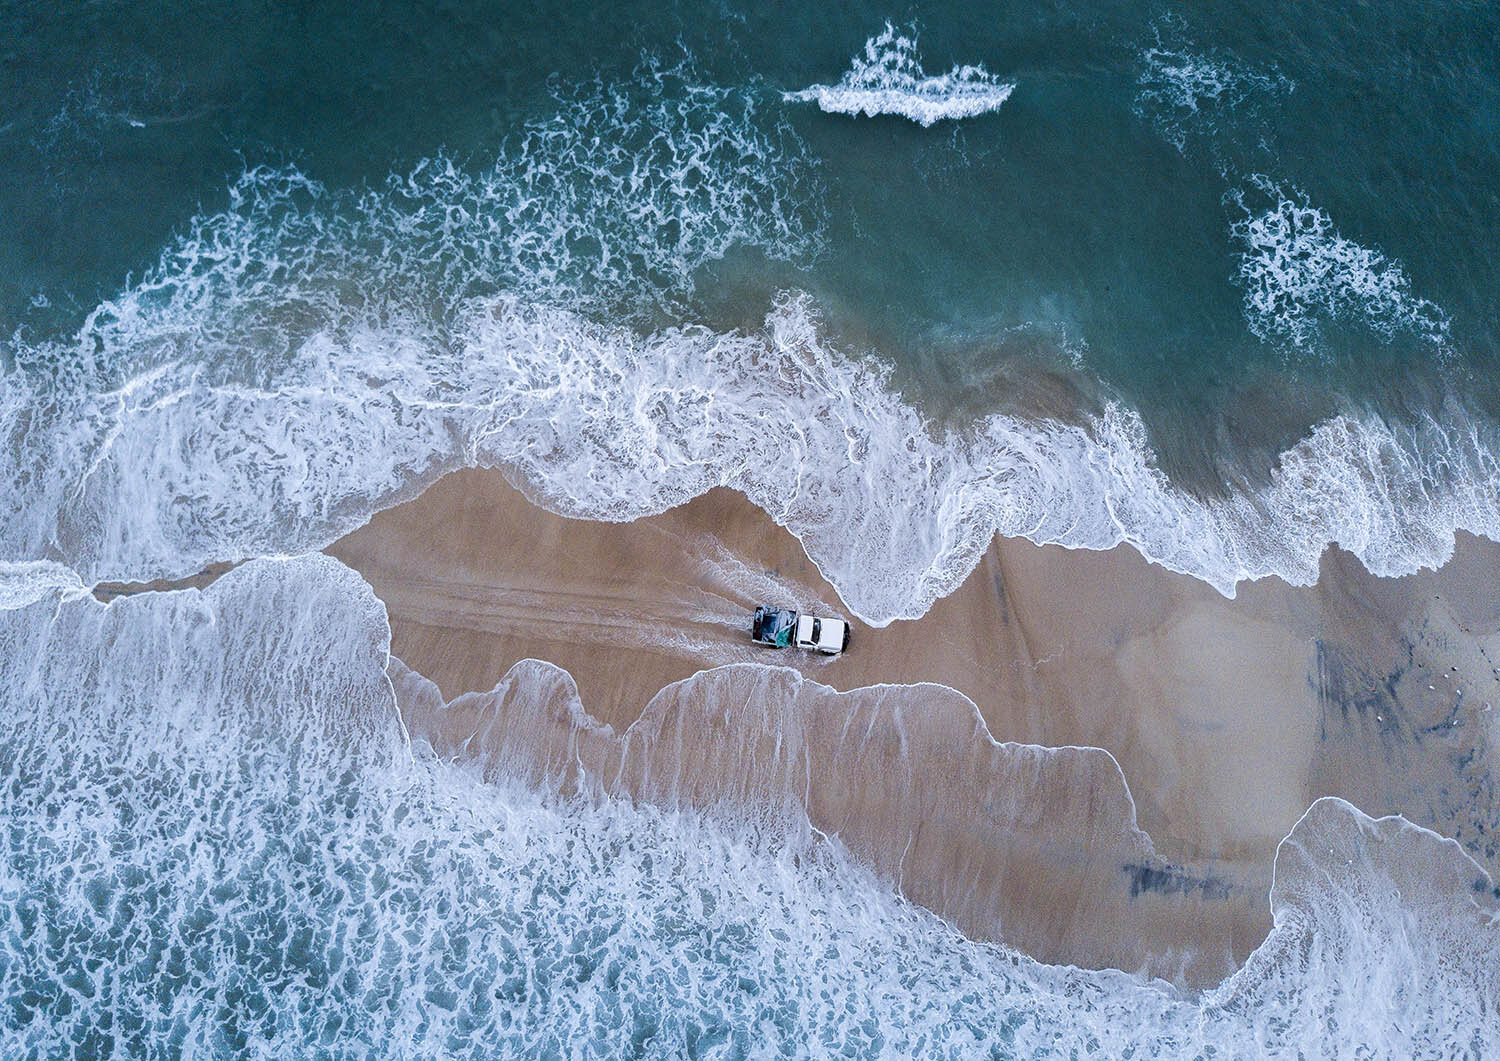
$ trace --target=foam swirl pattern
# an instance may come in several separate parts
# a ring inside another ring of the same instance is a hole
[[[457,466],[503,466],[535,497],[565,514],[618,521],[660,511],[719,485],[736,487],[794,532],[855,613],[876,624],[919,614],[962,581],[995,533],[1096,550],[1128,542],[1152,560],[1232,593],[1238,581],[1274,574],[1305,585],[1330,542],[1351,550],[1376,574],[1400,574],[1447,559],[1457,529],[1500,536],[1500,473],[1494,429],[1453,403],[1439,419],[1392,426],[1355,409],[1322,422],[1281,457],[1267,484],[1226,483],[1223,496],[1200,499],[1157,469],[1140,417],[1119,405],[1082,424],[989,415],[960,428],[939,428],[894,392],[884,363],[848,352],[822,333],[812,299],[792,292],[777,298],[762,327],[729,332],[643,323],[691,292],[698,270],[740,246],[799,262],[818,255],[824,219],[808,204],[818,171],[785,123],[759,115],[751,98],[693,84],[682,71],[645,66],[634,82],[558,92],[556,116],[527,124],[486,168],[437,157],[360,194],[333,192],[294,169],[251,169],[231,187],[229,208],[194,219],[142,278],[98,306],[67,340],[10,339],[0,389],[0,521],[6,562],[59,562],[88,582],[188,576],[214,561],[317,549]],[[1330,232],[1325,214],[1286,203],[1248,221],[1250,296],[1293,330],[1354,311],[1378,330],[1442,331],[1437,311],[1412,295],[1400,267]],[[1276,218],[1291,219],[1295,246],[1284,254],[1254,235]]]
[[[1229,117],[1255,111],[1263,101],[1283,98],[1295,90],[1295,84],[1277,71],[1252,69],[1231,55],[1206,53],[1187,38],[1185,21],[1168,16],[1158,20],[1152,29],[1152,43],[1142,50],[1134,111],[1152,124],[1159,134],[1185,155],[1190,140],[1212,140]]]
[[[722,484],[737,488],[794,532],[855,613],[876,624],[920,614],[963,580],[995,533],[1092,550],[1129,542],[1155,563],[1202,578],[1231,596],[1238,581],[1275,573],[1298,585],[1316,581],[1320,554],[1333,541],[1355,553],[1376,574],[1401,574],[1446,560],[1457,529],[1500,535],[1496,440],[1455,407],[1449,420],[1399,428],[1346,415],[1325,422],[1282,457],[1268,487],[1203,501],[1176,486],[1155,467],[1139,418],[1116,406],[1085,426],[990,416],[963,433],[937,431],[894,393],[880,363],[849,358],[823,340],[808,299],[789,295],[774,308],[762,330],[728,334],[687,327],[647,334],[597,325],[575,313],[505,297],[471,302],[451,342],[435,342],[401,323],[319,328],[258,379],[238,378],[194,358],[170,360],[110,390],[67,396],[45,393],[15,372],[8,378],[0,421],[6,446],[4,529],[12,560],[54,560],[75,567],[86,582],[186,576],[215,560],[319,548],[446,471],[464,465],[504,466],[548,508],[586,518],[624,520],[663,510]]]
[[[1079,423],[996,415],[941,427],[895,390],[886,364],[828,335],[813,297],[790,289],[754,310],[764,323],[720,331],[690,324],[705,271],[747,260],[795,288],[830,231],[820,167],[757,80],[743,91],[696,83],[692,69],[645,62],[629,79],[555,88],[552,114],[520,123],[486,161],[436,155],[369,187],[338,192],[293,167],[253,167],[62,340],[16,331],[0,349],[0,1056],[496,1056],[630,1053],[636,1056],[1298,1056],[1341,1043],[1352,1056],[1481,1056],[1500,1036],[1500,888],[1459,846],[1398,818],[1371,819],[1340,800],[1318,801],[1280,846],[1270,904],[1275,928],[1246,965],[1200,999],[1140,974],[1043,964],[1010,947],[1060,955],[1089,927],[1009,916],[1050,884],[1007,860],[1025,847],[1058,874],[1150,859],[1119,765],[1102,749],[996,745],[952,689],[891,687],[840,694],[759,666],[712,672],[662,691],[643,725],[618,737],[589,717],[567,674],[534,661],[513,671],[487,724],[499,752],[476,755],[478,729],[445,744],[397,694],[424,681],[392,660],[386,610],[356,573],[315,551],[458,467],[498,467],[555,512],[625,521],[728,485],[792,529],[853,611],[875,625],[922,613],[966,578],[996,533],[1096,550],[1123,544],[1232,595],[1239,581],[1270,574],[1309,584],[1329,543],[1342,544],[1380,575],[1443,562],[1459,529],[1500,538],[1500,437],[1456,400],[1434,417],[1394,427],[1351,406],[1282,454],[1265,483],[1232,482],[1205,499],[1158,469],[1140,416],[1116,404]],[[1451,322],[1398,261],[1349,238],[1289,183],[1255,175],[1229,203],[1251,330],[1274,348],[1315,351],[1331,325],[1444,350]],[[910,38],[887,25],[841,82],[787,95],[838,113],[896,115],[923,125],[995,112],[1015,88],[977,65],[928,76]],[[1149,56],[1142,105],[1183,153],[1187,130],[1284,86],[1272,74],[1164,46]],[[106,150],[105,134],[175,123],[198,108],[97,76],[68,96],[37,142],[57,174]],[[909,893],[1000,943],[978,943],[896,892],[907,866],[981,854],[968,840],[974,820],[1005,820],[1014,843],[996,861]],[[207,588],[93,599],[90,584],[179,578],[248,558]],[[855,810],[899,790],[899,852]],[[691,760],[676,753],[714,725],[741,736]],[[944,786],[923,787],[915,758],[951,766]],[[1057,840],[1094,829],[1087,852]],[[1118,965],[1156,972],[1134,949]],[[948,731],[905,726],[943,714]]]
[[[1294,1053],[1337,1035],[1355,1051],[1394,1055],[1435,1044],[1458,1056],[1497,1034],[1492,978],[1497,949],[1492,882],[1453,845],[1390,818],[1376,823],[1336,800],[1318,804],[1282,848],[1272,941],[1202,1005],[1129,975],[1041,965],[1003,948],[969,942],[819,841],[789,847],[740,835],[708,818],[609,800],[550,800],[500,774],[486,780],[407,741],[384,670],[388,634],[370,589],[333,559],[252,561],[202,591],[144,594],[111,602],[51,597],[0,613],[0,735],[6,876],[0,879],[0,1049],[9,1054],[423,1055],[482,1056],[587,1049],[655,1057],[812,1051],[961,1057],[989,1051],[1037,1056]],[[1425,985],[1374,1008],[1364,1001],[1393,983]],[[1373,965],[1343,960],[1355,951],[1382,959]]]
[[[1410,333],[1441,354],[1448,340],[1451,322],[1441,307],[1412,293],[1411,283],[1400,263],[1339,233],[1328,213],[1310,204],[1300,190],[1284,188],[1262,173],[1254,175],[1231,197],[1243,214],[1232,226],[1232,234],[1242,245],[1240,275],[1245,291],[1245,313],[1251,329],[1264,340],[1282,342],[1301,350],[1315,348],[1320,329],[1331,323],[1357,324],[1387,343],[1398,334]]]

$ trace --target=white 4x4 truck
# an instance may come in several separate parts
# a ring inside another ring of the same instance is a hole
[[[752,641],[779,648],[794,644],[799,648],[814,650],[831,655],[840,653],[848,647],[850,640],[850,626],[844,619],[819,617],[799,613],[794,610],[763,605],[756,608],[751,631]]]

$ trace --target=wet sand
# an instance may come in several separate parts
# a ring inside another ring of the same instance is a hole
[[[1044,960],[1147,971],[1193,987],[1215,982],[1236,967],[1270,929],[1268,896],[1275,847],[1318,796],[1342,796],[1371,815],[1398,813],[1459,841],[1485,865],[1496,866],[1494,768],[1500,737],[1500,546],[1467,537],[1442,572],[1377,580],[1350,557],[1330,550],[1318,586],[1299,590],[1275,580],[1241,586],[1237,599],[1149,564],[1128,547],[1095,554],[998,539],[962,587],[920,619],[873,630],[857,622],[849,654],[832,660],[750,644],[748,614],[762,600],[848,614],[794,537],[739,495],[719,490],[665,514],[623,525],[570,521],[533,506],[497,472],[465,471],[446,477],[417,499],[382,513],[328,550],[363,573],[390,610],[394,655],[436,687],[402,671],[403,711],[436,749],[566,786],[588,778],[666,805],[776,804],[777,829],[803,815],[907,893],[974,936],[1003,939]],[[510,668],[526,658],[553,663],[548,697],[517,695]],[[709,667],[775,663],[803,676],[736,668],[680,683]],[[885,689],[928,682],[951,688]]]

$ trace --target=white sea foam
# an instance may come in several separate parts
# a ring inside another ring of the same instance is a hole
[[[821,337],[808,299],[789,295],[770,314],[762,331],[722,334],[687,328],[642,336],[509,297],[473,302],[450,349],[396,327],[316,332],[287,363],[260,383],[217,381],[196,364],[168,364],[115,389],[60,403],[9,379],[3,423],[9,446],[5,539],[15,560],[54,559],[73,565],[87,581],[182,577],[214,560],[318,548],[450,468],[471,465],[507,467],[536,498],[559,512],[596,519],[625,520],[663,510],[723,484],[741,490],[799,537],[853,611],[874,624],[919,614],[963,581],[995,533],[1098,550],[1128,541],[1150,559],[1233,593],[1237,581],[1274,573],[1300,584],[1313,583],[1325,545],[1337,541],[1381,575],[1441,564],[1459,528],[1500,536],[1496,441],[1461,415],[1402,428],[1346,416],[1326,421],[1283,457],[1267,489],[1206,502],[1174,486],[1154,465],[1139,418],[1117,406],[1083,426],[990,416],[964,434],[937,431],[894,393],[879,362],[846,358]],[[49,401],[59,413],[43,417],[29,412]]]
[[[72,569],[64,565],[49,561],[11,562],[0,560],[0,611],[22,607],[49,596],[60,595],[64,597],[88,594],[88,590]]]
[[[263,380],[285,362],[299,341],[316,330],[398,321],[426,341],[439,340],[447,320],[473,296],[503,291],[622,319],[670,308],[692,289],[695,271],[735,247],[754,247],[773,259],[807,260],[819,252],[823,224],[816,167],[784,120],[759,116],[754,97],[693,83],[683,70],[645,65],[631,81],[557,90],[553,114],[527,122],[501,145],[488,166],[437,155],[359,195],[333,192],[294,168],[250,168],[228,188],[228,209],[193,218],[144,277],[93,309],[72,343],[11,350],[63,390],[121,384],[149,369],[190,360],[210,378]]]
[[[989,73],[982,65],[956,65],[946,74],[927,76],[918,57],[915,29],[903,34],[887,23],[882,33],[867,40],[862,57],[856,55],[851,68],[836,85],[815,85],[800,91],[783,93],[783,99],[793,102],[814,102],[825,112],[867,116],[898,115],[928,128],[938,121],[970,118],[1000,109],[1016,86]]]
[[[1341,235],[1326,212],[1310,204],[1305,194],[1257,173],[1230,197],[1243,215],[1231,225],[1232,236],[1241,243],[1240,278],[1245,288],[1245,313],[1251,328],[1262,339],[1306,350],[1317,345],[1320,327],[1329,322],[1362,325],[1387,343],[1402,333],[1414,336],[1441,353],[1446,346],[1450,323],[1447,314],[1433,302],[1412,293],[1410,280],[1399,262]]]
[[[1243,170],[1225,160],[1224,141],[1216,139],[1223,116],[1234,110],[1240,123],[1249,122],[1262,102],[1292,92],[1295,85],[1276,70],[1254,70],[1227,54],[1203,52],[1186,40],[1183,21],[1169,17],[1156,24],[1154,45],[1144,50],[1135,111],[1154,124],[1162,135],[1185,153],[1190,136],[1208,136],[1222,175],[1237,185],[1225,199],[1240,215],[1231,223],[1230,236],[1239,246],[1239,274],[1249,328],[1262,340],[1299,351],[1319,351],[1323,330],[1330,324],[1361,327],[1385,343],[1407,334],[1445,355],[1450,322],[1443,308],[1416,295],[1401,263],[1341,235],[1326,211],[1312,205],[1303,191],[1261,173],[1240,177]]]
[[[1273,935],[1244,969],[1200,1003],[1136,976],[1041,965],[1006,949],[969,942],[849,861],[834,842],[750,843],[700,817],[621,802],[549,801],[501,777],[487,784],[406,744],[384,671],[388,636],[379,602],[357,576],[326,557],[246,563],[206,590],[119,598],[106,607],[89,598],[44,599],[0,613],[0,904],[0,1053],[271,1055],[521,1056],[578,1051],[614,1056],[810,1053],[952,1057],[1015,1053],[1026,1056],[1317,1055],[1333,1040],[1356,1056],[1461,1056],[1500,1036],[1491,975],[1499,955],[1493,882],[1451,844],[1393,818],[1374,822],[1335,800],[1315,805],[1278,856]]]
[[[854,612],[875,624],[921,613],[964,580],[995,533],[1100,550],[1127,541],[1152,560],[1233,593],[1237,581],[1272,574],[1309,584],[1330,541],[1345,546],[1379,574],[1399,574],[1446,560],[1457,528],[1500,538],[1495,431],[1452,408],[1442,420],[1395,426],[1353,415],[1331,418],[1281,457],[1268,487],[1205,501],[1177,487],[1155,467],[1140,418],[1119,406],[1082,425],[988,416],[961,430],[938,429],[894,392],[882,362],[843,351],[820,332],[815,308],[805,295],[781,296],[758,329],[720,334],[694,327],[652,331],[602,326],[575,307],[657,306],[691,288],[695,268],[740,244],[803,259],[818,252],[820,219],[800,205],[799,181],[816,181],[793,135],[731,105],[722,92],[665,85],[654,67],[627,88],[598,85],[559,100],[561,118],[528,125],[493,166],[476,173],[440,159],[355,198],[336,195],[294,170],[251,170],[232,187],[230,209],[194,220],[143,279],[97,307],[68,342],[10,344],[14,367],[0,376],[0,561],[64,563],[86,582],[187,577],[213,561],[317,549],[452,468],[502,466],[548,506],[572,515],[617,521],[659,511],[721,485],[739,489],[799,536]],[[613,145],[637,142],[656,159],[643,171]],[[621,221],[633,193],[648,205]]]
[[[1186,39],[1186,25],[1180,18],[1166,17],[1155,24],[1153,44],[1142,51],[1135,112],[1152,123],[1163,137],[1185,154],[1189,137],[1215,134],[1225,113],[1236,111],[1246,120],[1258,102],[1291,93],[1296,85],[1276,70],[1256,70],[1228,55],[1203,51]]]
[[[1242,969],[1204,999],[1208,1022],[1252,1020],[1263,1029],[1289,1028],[1303,1056],[1326,1055],[1335,1042],[1340,1056],[1484,1057],[1492,1050],[1500,1024],[1500,996],[1485,969],[1500,963],[1500,887],[1454,842],[1396,816],[1373,819],[1341,799],[1326,797],[1313,804],[1278,848],[1271,900],[1274,928]],[[1257,1054],[1293,1053],[1270,1036],[1258,1042]],[[1435,980],[1412,979],[1414,969],[1432,970]]]
[[[1130,976],[1043,967],[1002,949],[971,944],[849,863],[836,846],[754,847],[689,814],[544,800],[514,784],[482,785],[409,746],[390,693],[384,610],[359,578],[327,557],[253,561],[200,590],[93,601],[79,581],[188,575],[212,559],[312,550],[450,467],[503,463],[555,508],[610,519],[654,511],[718,484],[736,485],[798,532],[852,603],[876,620],[918,612],[964,577],[994,530],[1093,547],[1130,539],[1155,558],[1228,588],[1262,568],[1311,579],[1322,544],[1336,537],[1384,571],[1442,558],[1458,525],[1495,534],[1495,440],[1461,416],[1405,429],[1338,417],[1284,456],[1268,493],[1203,504],[1154,469],[1139,420],[1119,408],[1082,427],[990,417],[963,434],[938,431],[894,394],[879,363],[849,357],[822,337],[808,299],[788,295],[749,333],[607,329],[559,301],[595,308],[675,296],[691,286],[694,267],[743,242],[796,256],[816,249],[816,224],[779,193],[797,146],[726,110],[722,93],[682,110],[646,86],[579,96],[590,128],[531,126],[488,175],[437,160],[351,203],[291,170],[247,173],[226,212],[196,220],[147,277],[100,307],[70,343],[18,348],[0,387],[0,836],[0,1054],[514,1054],[586,1049],[653,1055],[787,1049],[933,1055],[1316,1051],[1333,1034],[1368,1054],[1456,1053],[1453,1034],[1495,1040],[1493,883],[1459,852],[1417,829],[1324,806],[1296,841],[1275,897],[1273,947],[1202,1007]],[[678,176],[643,189],[610,144],[615,114]],[[520,243],[501,220],[515,208],[547,239]],[[612,220],[638,190],[649,204],[627,228]]]

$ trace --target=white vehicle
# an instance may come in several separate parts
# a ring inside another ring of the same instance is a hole
[[[780,648],[795,643],[796,647],[832,655],[840,653],[848,647],[851,633],[849,624],[841,618],[800,615],[795,611],[766,605],[757,607],[752,624],[752,641]]]
[[[848,623],[838,618],[823,618],[804,615],[799,616],[797,623],[796,642],[798,648],[811,649],[831,655],[840,653],[847,648],[850,637],[850,629]]]

